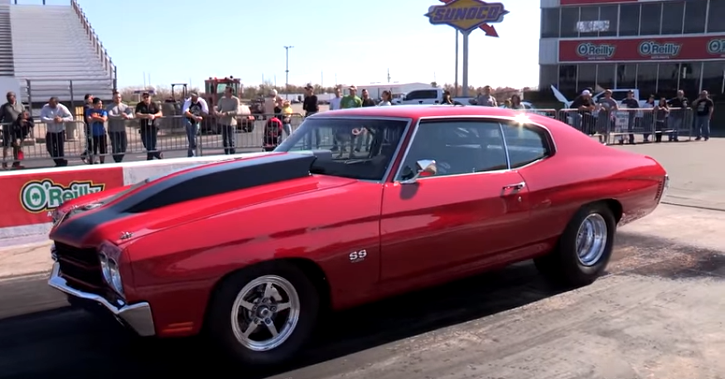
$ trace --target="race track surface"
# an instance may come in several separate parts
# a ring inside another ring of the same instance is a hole
[[[154,378],[196,372],[195,377],[234,378],[262,378],[277,374],[276,378],[522,378],[641,378],[712,378],[725,371],[725,336],[722,313],[725,308],[725,298],[711,295],[725,293],[725,257],[714,251],[621,233],[609,273],[593,285],[568,293],[545,282],[529,263],[338,314],[322,325],[310,350],[293,365],[265,372],[249,372],[221,360],[198,338],[161,341],[139,339],[122,330],[115,322],[66,308],[0,321],[0,378],[46,378],[51,377],[84,378]],[[23,287],[43,292],[43,282],[31,279]]]

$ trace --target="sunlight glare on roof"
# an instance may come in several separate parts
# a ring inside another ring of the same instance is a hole
[[[530,121],[529,117],[525,114],[519,114],[514,117],[514,121],[520,124],[524,124],[530,122]]]

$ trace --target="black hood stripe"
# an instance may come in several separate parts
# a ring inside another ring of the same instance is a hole
[[[83,244],[94,228],[108,221],[180,203],[250,188],[309,176],[311,165],[317,157],[313,155],[299,154],[276,154],[249,159],[243,159],[194,169],[149,183],[134,191],[130,194],[109,205],[89,211],[73,214],[53,231],[49,238],[75,246]]]

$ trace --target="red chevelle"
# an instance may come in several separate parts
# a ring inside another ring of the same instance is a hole
[[[275,152],[194,167],[124,188],[90,195],[66,203],[54,213],[55,225],[50,234],[55,262],[49,285],[69,295],[70,304],[105,308],[141,336],[186,336],[205,332],[238,360],[251,364],[274,364],[290,358],[305,344],[322,312],[347,308],[533,258],[542,274],[571,286],[589,285],[603,272],[611,256],[616,227],[647,215],[657,207],[669,180],[664,169],[652,158],[603,146],[571,127],[550,118],[503,109],[465,106],[392,106],[333,111],[310,116]]]

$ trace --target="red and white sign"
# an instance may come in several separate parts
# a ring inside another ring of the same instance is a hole
[[[116,166],[93,170],[49,171],[42,174],[22,174],[3,176],[1,180],[2,186],[2,193],[8,195],[0,204],[0,228],[46,223],[50,222],[49,212],[56,208],[65,201],[87,194],[113,188],[119,187],[124,185],[123,167]]]
[[[559,42],[559,62],[620,61],[699,60],[725,58],[725,35],[717,36],[677,37],[667,37],[628,39],[563,40]]]

